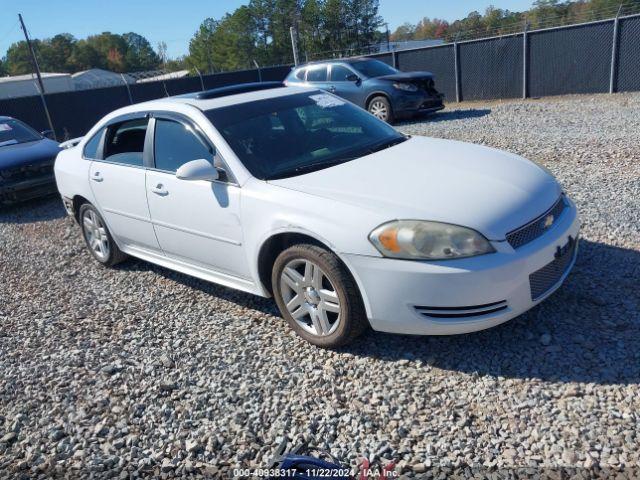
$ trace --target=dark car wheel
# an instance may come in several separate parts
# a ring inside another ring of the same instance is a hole
[[[112,266],[121,262],[127,258],[127,255],[120,250],[114,241],[102,217],[95,207],[89,203],[85,203],[80,208],[78,217],[85,242],[92,256],[99,262],[106,266]]]
[[[327,348],[334,348],[348,343],[364,332],[368,325],[360,294],[353,278],[333,253],[315,245],[299,244],[286,249],[277,258],[272,269],[272,283],[275,300],[283,316],[298,335],[314,345]]]
[[[394,119],[393,116],[393,112],[389,101],[386,97],[382,96],[376,96],[369,102],[367,110],[373,115],[382,120],[388,123],[392,123]]]

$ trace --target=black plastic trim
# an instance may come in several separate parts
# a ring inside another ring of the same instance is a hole
[[[419,312],[424,316],[436,318],[455,318],[476,317],[483,316],[489,314],[498,312],[503,310],[507,308],[506,304],[497,308],[477,312],[459,313],[461,314],[451,313],[435,313]]]
[[[283,82],[254,82],[234,85],[207,90],[196,94],[194,98],[202,100],[206,99],[210,99],[223,97],[238,94],[270,89],[285,87]]]
[[[451,307],[444,307],[438,306],[440,307],[430,306],[415,306],[416,309],[425,310],[440,310],[445,311],[450,310],[448,311],[455,310],[474,310],[491,307],[502,304],[506,304],[506,299],[501,301],[493,302],[491,303],[473,306]]]

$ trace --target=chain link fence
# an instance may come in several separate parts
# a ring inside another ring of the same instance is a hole
[[[445,95],[446,101],[476,100],[527,97],[582,93],[597,93],[640,90],[640,13],[580,24],[514,32],[494,37],[450,42],[433,46],[374,53],[365,56],[378,59],[403,71],[425,70],[434,73],[437,88]],[[180,75],[149,71],[146,75],[132,74],[117,74],[121,82],[112,86],[46,94],[46,101],[58,139],[66,139],[82,135],[101,117],[117,108],[134,103],[233,84],[258,81],[284,80],[292,65],[284,65],[206,75],[196,74]],[[39,95],[0,100],[0,114],[16,117],[43,131],[49,128]]]
[[[180,78],[172,78],[131,83],[123,82],[115,86],[67,91],[56,93],[46,93],[45,98],[58,141],[84,135],[99,119],[113,110],[132,104],[170,96],[194,92],[232,84],[262,81],[281,81],[291,69],[289,65],[203,75],[193,75]],[[40,131],[50,129],[40,96],[23,96],[0,100],[0,115],[7,115],[21,120]]]
[[[619,27],[619,37],[617,53],[617,72],[614,73],[614,89],[618,91],[636,91],[640,90],[640,16],[621,19]]]
[[[441,45],[365,56],[379,59],[403,71],[422,70],[432,72],[436,79],[436,86],[444,94],[447,101],[475,100],[543,96],[569,94],[619,92],[640,90],[640,14],[574,25],[519,32],[490,38],[457,41]]]

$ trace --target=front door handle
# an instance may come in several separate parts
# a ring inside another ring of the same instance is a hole
[[[92,176],[92,180],[97,182],[101,182],[104,180],[100,173],[101,172],[95,171]]]
[[[336,89],[336,87],[332,85],[333,86],[330,86],[328,90],[330,91],[328,92],[335,93]]]
[[[151,191],[156,194],[161,196],[165,196],[169,193],[160,182],[156,186],[151,188]]]

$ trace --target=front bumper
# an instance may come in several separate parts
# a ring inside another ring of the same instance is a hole
[[[0,183],[0,203],[5,204],[9,204],[41,197],[52,194],[57,192],[57,189],[53,173],[14,182]]]
[[[444,109],[443,94],[431,94],[421,91],[419,92],[403,92],[394,96],[392,107],[394,111],[394,115],[399,118],[409,117],[421,114],[426,114],[435,112]]]
[[[564,281],[576,260],[577,246],[571,249],[562,273],[543,294],[533,299],[529,276],[555,261],[559,247],[565,247],[570,240],[578,238],[580,223],[575,205],[569,201],[569,206],[551,229],[535,240],[515,250],[505,241],[493,243],[496,253],[465,259],[432,262],[410,261],[358,255],[344,255],[359,285],[372,329],[380,331],[407,334],[438,335],[459,334],[481,330],[501,324],[525,312],[551,295]]]

